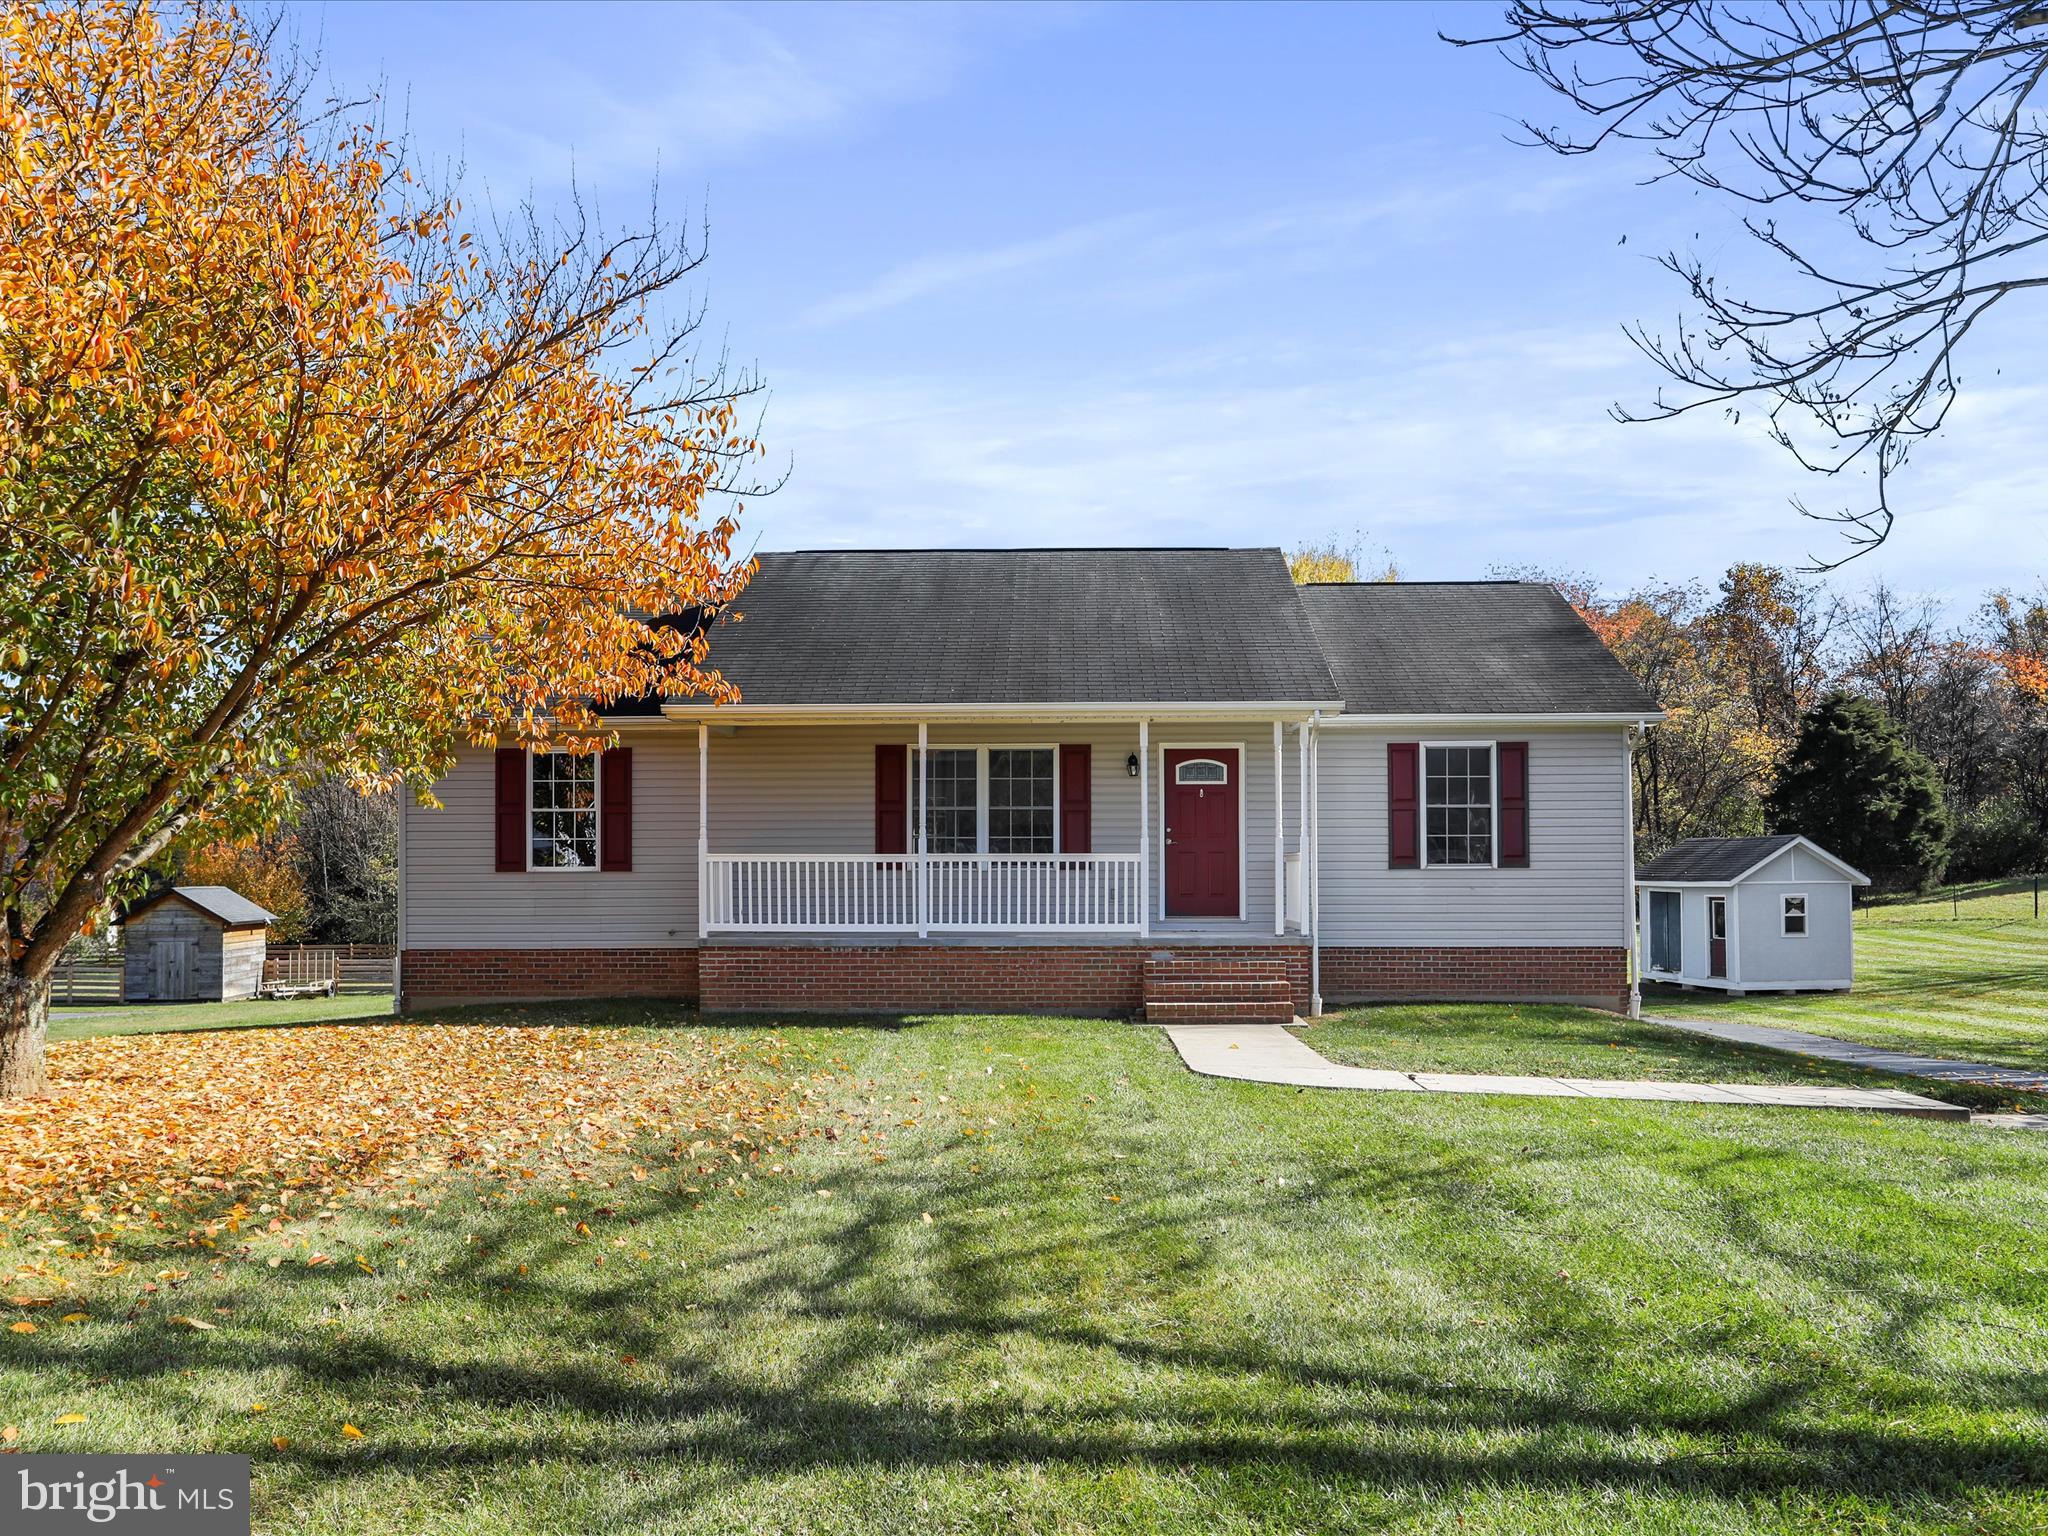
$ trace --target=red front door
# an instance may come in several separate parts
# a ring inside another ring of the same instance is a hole
[[[1168,917],[1237,917],[1239,913],[1239,754],[1237,749],[1181,748],[1164,751],[1165,912]]]

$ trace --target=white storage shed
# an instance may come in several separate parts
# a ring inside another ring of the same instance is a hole
[[[1853,890],[1870,883],[1868,877],[1801,835],[1687,839],[1637,869],[1639,972],[1646,981],[1720,989],[1736,995],[1749,991],[1848,990],[1853,984]]]

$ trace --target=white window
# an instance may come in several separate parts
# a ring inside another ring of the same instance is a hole
[[[1808,931],[1807,898],[1805,893],[1787,894],[1782,897],[1782,931],[1785,936],[1805,937]]]
[[[1216,759],[1189,759],[1176,764],[1175,783],[1181,785],[1224,784],[1228,782],[1228,766]]]
[[[979,807],[977,751],[970,749],[933,749],[929,756],[929,803],[925,828],[929,853],[972,853],[978,850]],[[916,754],[912,753],[912,793],[914,799],[919,789]]]
[[[933,747],[929,754],[929,807],[924,813],[928,852],[936,854],[1049,854],[1057,852],[1057,749],[1049,747]],[[917,752],[910,752],[911,804],[918,805],[922,790]]]
[[[596,755],[559,752],[532,753],[529,802],[531,869],[596,869],[598,865],[598,779]]]
[[[1055,852],[1055,753],[1049,748],[988,748],[989,813],[987,847],[993,853],[1048,854]]]
[[[1491,743],[1428,745],[1424,747],[1423,796],[1424,824],[1424,863],[1428,865],[1493,865],[1495,857],[1495,807],[1494,752]]]

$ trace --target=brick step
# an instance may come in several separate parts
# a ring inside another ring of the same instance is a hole
[[[1211,1001],[1292,1000],[1292,986],[1286,979],[1256,980],[1239,979],[1221,980],[1194,980],[1172,977],[1148,980],[1144,987],[1144,997],[1148,1004],[1154,1001]]]
[[[1295,1017],[1295,1010],[1290,1000],[1158,1001],[1148,998],[1144,1010],[1146,1020],[1155,1023],[1287,1023]]]
[[[1286,980],[1289,974],[1289,964],[1280,960],[1235,960],[1202,958],[1198,959],[1147,959],[1142,973],[1148,983],[1154,980]]]

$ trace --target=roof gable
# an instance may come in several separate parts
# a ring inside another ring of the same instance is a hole
[[[1797,847],[1814,854],[1852,884],[1870,884],[1868,877],[1801,834],[1780,834],[1758,837],[1685,839],[1637,869],[1639,883],[1702,884],[1732,884],[1742,881]]]

